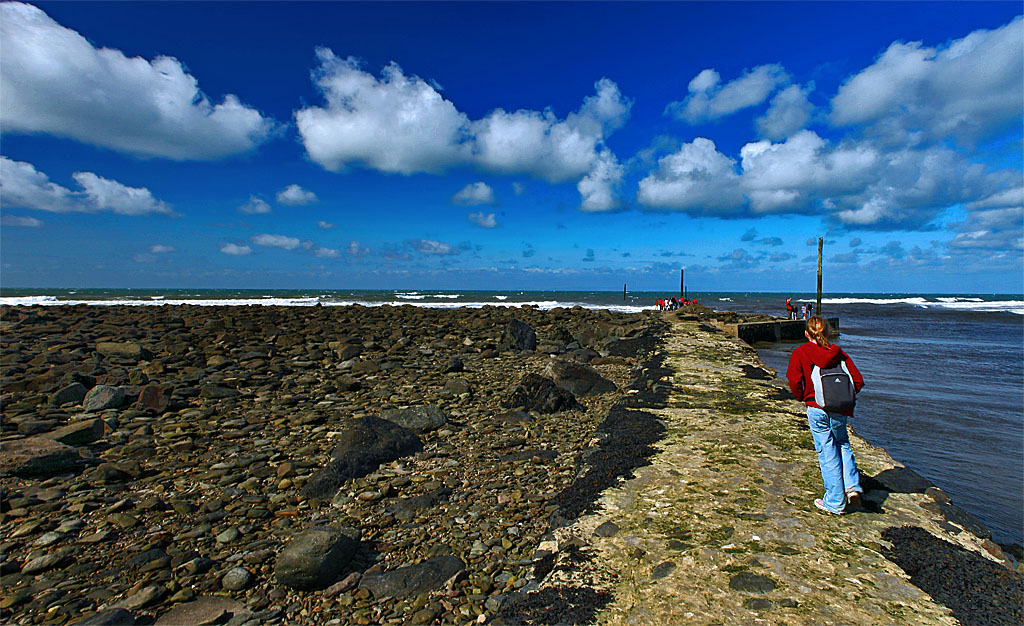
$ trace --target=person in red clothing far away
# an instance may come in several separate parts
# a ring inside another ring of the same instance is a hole
[[[827,320],[816,316],[807,320],[805,334],[808,341],[795,349],[790,358],[787,370],[788,384],[795,397],[806,403],[808,420],[825,488],[825,495],[813,502],[816,507],[829,513],[839,514],[860,506],[861,485],[859,473],[850,444],[847,429],[847,421],[853,414],[853,408],[845,411],[824,410],[818,403],[812,375],[816,365],[819,370],[844,365],[857,393],[864,387],[863,377],[850,358],[840,347],[829,342],[831,331]]]

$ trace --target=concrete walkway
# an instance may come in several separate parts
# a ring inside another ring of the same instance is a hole
[[[541,585],[587,584],[612,596],[596,616],[596,623],[612,625],[743,624],[919,624],[958,624],[951,611],[913,584],[906,573],[884,554],[892,549],[892,527],[914,526],[950,544],[941,548],[1013,576],[999,548],[964,529],[973,519],[942,514],[953,510],[944,494],[904,468],[885,452],[852,435],[852,445],[867,488],[864,510],[841,516],[826,515],[813,507],[812,500],[822,495],[822,483],[802,404],[794,401],[782,382],[767,376],[754,351],[743,343],[698,323],[665,314],[673,329],[663,350],[673,374],[661,381],[671,387],[667,407],[653,411],[664,421],[668,432],[651,464],[603,494],[596,512],[555,533],[559,545],[584,545],[590,561],[574,567],[558,567]]]

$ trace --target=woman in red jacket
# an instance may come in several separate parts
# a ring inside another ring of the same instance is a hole
[[[861,490],[859,474],[849,441],[847,430],[847,419],[852,416],[853,411],[826,411],[816,402],[812,375],[815,365],[822,369],[834,367],[844,364],[856,391],[860,391],[864,384],[863,378],[848,355],[837,345],[831,345],[828,339],[832,332],[826,320],[816,316],[807,320],[805,334],[808,342],[798,347],[791,355],[787,371],[787,379],[791,390],[796,398],[806,403],[808,420],[825,488],[825,496],[814,501],[816,507],[829,513],[840,514],[849,506],[859,507]]]

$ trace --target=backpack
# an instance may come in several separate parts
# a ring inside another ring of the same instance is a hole
[[[853,410],[856,400],[856,392],[852,377],[844,359],[834,367],[824,368],[814,365],[811,374],[811,380],[814,390],[814,398],[819,407],[828,412],[848,412]]]

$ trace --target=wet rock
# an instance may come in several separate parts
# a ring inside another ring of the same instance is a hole
[[[541,413],[554,413],[569,410],[586,410],[583,406],[578,403],[574,395],[569,391],[558,386],[549,378],[533,373],[529,373],[523,377],[520,383],[503,403],[505,408],[523,408],[527,410],[535,410]]]
[[[519,352],[533,350],[537,347],[537,337],[535,331],[529,324],[517,319],[513,319],[505,326],[503,334],[499,344],[500,351],[508,351]]]
[[[466,567],[462,560],[453,556],[440,556],[415,564],[376,574],[363,575],[358,588],[370,591],[375,598],[390,597],[412,597],[442,588],[453,577],[461,572]]]
[[[303,532],[292,539],[279,556],[275,568],[278,583],[295,589],[304,590],[324,588],[336,581],[340,573],[346,569],[358,546],[358,541],[352,537],[353,532],[333,527],[316,527]]]
[[[767,593],[775,589],[776,585],[769,577],[748,572],[742,571],[735,574],[731,579],[729,585],[732,590],[756,593]]]
[[[49,405],[58,406],[68,403],[78,404],[82,402],[88,393],[88,388],[83,384],[79,382],[75,382],[60,389],[52,394],[49,399]]]
[[[306,495],[313,497],[331,496],[344,481],[363,476],[373,471],[382,463],[389,462],[422,450],[422,444],[414,432],[397,424],[377,417],[368,416],[348,422],[340,432],[337,445],[332,454],[332,461],[315,474],[303,490]]]
[[[125,393],[122,388],[108,385],[97,385],[90,390],[85,397],[82,404],[84,410],[88,412],[98,412],[103,410],[120,408],[124,404],[125,398]]]
[[[225,623],[229,621],[240,620],[245,620],[252,617],[252,612],[244,605],[228,598],[216,596],[202,596],[193,601],[181,604],[162,614],[156,621],[154,626],[175,626]]]
[[[0,473],[28,477],[45,477],[77,472],[85,466],[86,462],[73,447],[51,440],[38,437],[0,442]]]
[[[444,425],[447,421],[446,417],[437,406],[417,406],[403,409],[394,409],[382,411],[381,418],[399,425],[416,433],[424,433],[432,431]]]
[[[605,378],[595,369],[586,365],[571,361],[553,360],[546,366],[545,373],[560,387],[569,391],[578,397],[593,396],[616,391],[616,385]]]

